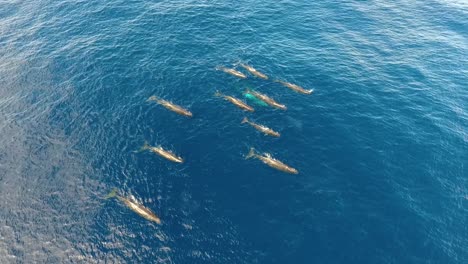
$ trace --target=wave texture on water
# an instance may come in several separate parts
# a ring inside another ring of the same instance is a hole
[[[422,263],[468,263],[468,224],[468,88],[468,4],[458,0],[402,1],[239,1],[235,2],[178,0],[174,1],[82,1],[74,0],[0,1],[0,249],[0,263]],[[251,115],[214,96],[215,90],[242,98],[247,88],[258,90],[287,105],[288,111],[275,110],[246,98],[257,110]],[[103,198],[114,188],[148,207],[162,218],[162,226],[148,223],[116,200]],[[250,147],[269,153],[299,170],[299,175],[282,174],[258,162],[244,159]],[[238,68],[239,62],[248,63],[271,78],[267,81],[251,76],[243,81],[216,69],[217,65]],[[185,158],[184,164],[175,164],[150,153],[136,153],[146,141],[172,150]],[[146,100],[153,94],[189,108],[195,116],[189,120]],[[243,116],[281,132],[281,138],[270,138],[241,123]],[[312,95],[301,95],[274,82],[277,78],[314,90]]]

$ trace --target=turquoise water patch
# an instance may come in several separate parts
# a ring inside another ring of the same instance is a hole
[[[249,100],[253,102],[255,104],[262,106],[269,106],[266,103],[260,100],[253,95],[249,93],[244,93],[244,97]]]

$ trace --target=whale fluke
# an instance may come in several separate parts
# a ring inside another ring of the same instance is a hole
[[[248,159],[254,157],[256,155],[255,150],[253,147],[251,147],[248,154],[246,155],[245,159]]]
[[[106,195],[104,199],[108,199],[113,198],[117,196],[117,188],[113,188],[111,192],[110,193]]]

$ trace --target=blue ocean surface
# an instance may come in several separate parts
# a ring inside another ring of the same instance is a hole
[[[219,1],[199,0],[0,0],[0,263],[298,263],[468,263],[468,3],[463,0],[343,0]],[[115,187],[122,197],[133,197],[161,218],[161,225],[145,220],[118,199],[104,199]],[[244,159],[251,147],[299,170],[299,175],[287,174],[267,166],[257,159]],[[184,164],[173,163],[149,151],[137,152],[146,141],[153,146],[160,145],[185,159]],[[147,99],[154,94],[191,110],[194,118],[182,117]],[[244,94],[247,88],[264,93],[287,106],[287,111],[272,108]],[[214,95],[218,91],[244,100],[256,109],[251,114]],[[281,138],[268,137],[241,121],[244,117],[280,132]],[[275,82],[277,78],[315,91],[303,96]],[[266,80],[257,78],[239,66],[245,62],[270,77]],[[215,69],[219,66],[234,68],[249,76],[244,80]]]

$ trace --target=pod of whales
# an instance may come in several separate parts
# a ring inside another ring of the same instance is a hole
[[[118,194],[115,188],[105,199],[114,197],[123,202],[126,206],[139,215],[148,220],[156,223],[161,224],[160,218],[148,208],[138,202],[133,196],[125,197]],[[250,150],[245,157],[247,159],[257,159],[270,167],[285,173],[294,174],[299,174],[298,170],[274,158],[268,153],[258,153],[254,148],[250,148]],[[287,107],[265,94],[253,90],[247,89],[244,93],[244,97],[259,105],[265,106],[269,106],[286,111]],[[144,151],[148,150],[170,161],[178,163],[183,163],[184,159],[170,151],[164,149],[160,146],[151,146],[146,142],[139,151]],[[193,117],[193,113],[182,107],[164,99],[154,96],[150,96],[147,101],[152,101],[164,107],[169,110],[181,115],[188,117]],[[255,112],[254,108],[249,105],[240,99],[232,96],[223,94],[216,90],[215,96],[220,97],[241,109],[250,112]],[[264,125],[259,124],[250,120],[245,116],[240,123],[244,124],[248,124],[263,134],[274,137],[281,137],[279,133]],[[303,94],[311,94],[313,90],[308,90],[295,84],[278,80],[273,81],[278,83],[296,92]],[[268,76],[260,72],[253,67],[240,62],[240,66],[254,76],[264,80],[268,80]],[[245,79],[248,77],[245,74],[235,69],[218,66],[216,69],[224,72],[241,79]]]

